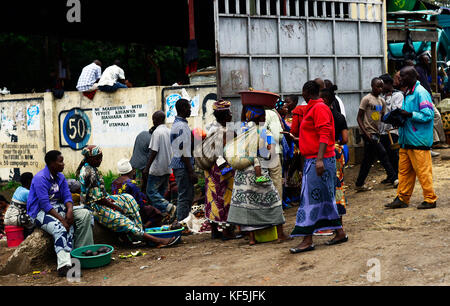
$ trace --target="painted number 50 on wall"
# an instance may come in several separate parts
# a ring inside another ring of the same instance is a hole
[[[91,122],[89,118],[83,110],[79,109],[73,109],[68,112],[65,116],[64,121],[62,125],[61,132],[63,135],[65,141],[69,147],[75,150],[80,150],[84,148],[90,140],[91,136]],[[64,147],[63,142],[60,146]]]

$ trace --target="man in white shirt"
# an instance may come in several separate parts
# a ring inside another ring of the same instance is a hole
[[[394,144],[398,143],[399,138],[399,134],[398,129],[394,129],[393,125],[387,124],[382,122],[380,126],[380,132],[381,136],[380,140],[385,148],[394,171],[398,173],[399,161],[399,151],[391,149],[391,138]],[[392,77],[388,74],[385,74],[379,77],[383,80],[383,92],[381,96],[386,102],[386,114],[390,113],[396,109],[401,109],[403,105],[404,99],[403,93],[395,89],[393,85],[394,81]],[[390,180],[386,179],[387,180],[382,181],[383,184],[388,184]],[[388,136],[391,134],[391,137]]]
[[[146,193],[151,205],[158,209],[163,213],[167,213],[172,220],[175,217],[176,207],[165,199],[164,196],[169,184],[169,178],[172,171],[169,166],[173,157],[170,135],[171,131],[165,124],[166,117],[164,112],[160,111],[156,111],[152,117],[155,129],[152,134],[149,146],[150,152],[150,156],[146,167],[143,173],[144,183],[147,182],[147,188]]]
[[[126,80],[125,79],[125,74],[123,69],[119,67],[120,65],[120,61],[116,60],[113,65],[105,69],[104,73],[102,75],[98,84],[98,90],[111,93],[120,88],[129,88],[125,84]]]
[[[265,113],[266,121],[264,127],[272,133],[274,144],[271,149],[271,157],[269,161],[261,160],[261,167],[269,170],[269,174],[278,192],[281,200],[283,198],[282,189],[283,191],[282,183],[282,179],[281,152],[281,132],[283,132],[283,128],[281,124],[281,120],[276,110],[272,109],[266,109]]]
[[[81,73],[76,87],[79,92],[90,92],[95,90],[98,88],[98,84],[97,84],[100,79],[102,74],[101,69],[102,63],[98,60],[96,60],[92,63],[84,67]]]

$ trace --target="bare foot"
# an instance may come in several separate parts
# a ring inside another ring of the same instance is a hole
[[[249,238],[249,244],[250,246],[254,246],[256,243],[255,236],[254,232],[250,232],[248,236]]]
[[[284,242],[293,240],[293,238],[284,234],[281,236],[279,236],[277,241],[278,243],[282,243]]]
[[[170,244],[172,242],[177,239],[177,237],[173,237],[171,238],[162,238],[161,237],[160,242],[157,246],[157,248],[163,248]]]

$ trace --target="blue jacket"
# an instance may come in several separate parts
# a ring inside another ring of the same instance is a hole
[[[47,213],[53,208],[53,204],[56,203],[66,204],[69,202],[73,202],[72,197],[66,179],[62,173],[58,173],[56,179],[52,176],[47,166],[34,176],[27,201],[27,213],[31,218],[35,219],[41,210]]]
[[[412,118],[408,118],[404,126],[399,129],[399,142],[402,148],[407,149],[412,149],[427,150],[431,149],[433,142],[434,116],[434,110],[431,96],[427,90],[417,80],[417,82],[413,89],[407,92],[405,98],[402,109],[413,114]]]

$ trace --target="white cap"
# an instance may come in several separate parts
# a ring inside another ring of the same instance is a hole
[[[133,169],[131,165],[129,160],[127,159],[122,159],[118,162],[117,167],[118,165],[118,171],[121,175],[130,173]]]

